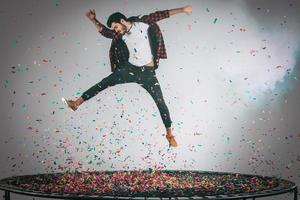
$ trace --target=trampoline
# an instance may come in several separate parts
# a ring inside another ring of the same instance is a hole
[[[0,180],[0,190],[5,191],[4,200],[10,200],[10,194],[13,193],[38,197],[61,199],[72,199],[76,200],[81,199],[130,199],[134,200],[143,199],[155,200],[164,199],[175,199],[182,200],[187,199],[191,200],[212,199],[253,199],[293,192],[294,200],[297,200],[298,192],[296,184],[290,181],[273,177],[233,173],[197,171],[162,170],[149,170],[145,171],[105,171],[83,172],[71,172],[17,176],[11,177]]]

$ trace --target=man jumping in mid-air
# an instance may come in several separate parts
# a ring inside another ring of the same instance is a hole
[[[159,59],[166,59],[167,56],[162,33],[156,22],[169,17],[175,14],[182,13],[192,14],[192,6],[186,6],[184,7],[161,11],[157,11],[148,15],[132,17],[128,18],[121,13],[117,12],[109,16],[107,23],[108,28],[99,22],[96,18],[95,10],[91,10],[87,11],[86,15],[91,22],[96,26],[98,32],[104,36],[104,37],[112,39],[111,47],[109,53],[112,73],[107,77],[103,79],[98,83],[83,93],[80,97],[75,100],[66,100],[67,105],[74,111],[85,101],[93,97],[106,88],[118,84],[134,82],[139,84],[148,91],[154,100],[159,110],[161,117],[166,128],[166,137],[170,146],[176,147],[177,143],[172,133],[171,120],[168,109],[164,101],[161,89],[154,70],[157,69],[159,64]]]

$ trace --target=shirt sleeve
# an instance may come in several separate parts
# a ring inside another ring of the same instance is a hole
[[[107,38],[112,38],[110,39],[114,38],[115,34],[116,34],[115,31],[112,30],[103,25],[102,26],[102,27],[100,31],[99,32],[100,34]]]
[[[145,15],[141,17],[141,20],[145,22],[157,22],[163,19],[168,18],[170,17],[169,12],[169,10],[165,10],[163,11],[157,11],[153,13],[148,14],[150,15]]]

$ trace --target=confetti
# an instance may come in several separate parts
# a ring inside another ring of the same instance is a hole
[[[177,197],[180,196],[207,195],[214,195],[234,193],[248,193],[270,189],[278,186],[278,179],[270,177],[264,177],[252,175],[246,175],[235,173],[209,173],[193,171],[162,171],[150,168],[147,172],[138,170],[132,171],[111,171],[89,172],[85,171],[79,172],[69,172],[54,174],[43,174],[19,177],[13,177],[14,181],[10,180],[9,184],[25,190],[36,191],[47,193],[78,194],[89,195],[89,194],[98,195],[121,196],[137,196],[141,195],[151,197],[160,196],[164,195]],[[92,159],[87,164],[93,164]],[[115,168],[112,163],[111,168]],[[287,167],[292,167],[289,163]]]

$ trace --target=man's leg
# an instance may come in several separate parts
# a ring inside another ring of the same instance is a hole
[[[125,68],[121,68],[123,69],[116,69],[116,71],[115,71],[107,77],[101,80],[101,81],[90,88],[81,95],[81,97],[77,98],[75,101],[71,100],[66,100],[67,103],[70,108],[75,111],[82,103],[97,95],[98,93],[107,88],[115,85],[128,82],[132,82],[131,77],[132,76],[128,76],[128,70]]]
[[[156,104],[159,110],[161,117],[166,128],[166,132],[167,132],[166,136],[171,146],[176,147],[177,143],[175,139],[174,140],[174,135],[172,134],[172,130],[171,126],[172,122],[170,116],[168,108],[164,100],[162,92],[158,81],[155,74],[154,70],[150,70],[152,71],[146,71],[142,72],[142,74],[141,79],[137,82],[144,88],[145,88],[152,97]]]

